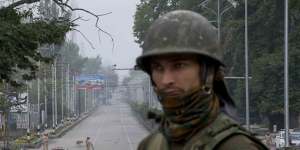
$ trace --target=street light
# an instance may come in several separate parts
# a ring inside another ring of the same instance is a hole
[[[230,2],[231,5],[227,7],[226,6],[222,12],[220,9],[220,0],[218,0],[218,11],[217,16],[218,14],[217,18],[218,28],[218,42],[222,43],[221,42],[221,34],[220,36],[221,32],[221,18],[223,14],[231,8],[234,7],[232,8],[237,8],[235,7],[239,4],[235,1],[233,0],[228,0],[226,1]]]
[[[152,101],[153,99],[151,95],[153,93],[151,89],[152,88],[151,84],[151,80],[149,76],[148,81],[148,101],[147,103],[149,107],[150,107],[153,102]],[[115,68],[118,66],[115,64],[114,63],[112,71],[113,70],[133,70],[138,71],[141,69],[136,65],[132,68]]]
[[[138,70],[140,69],[136,66],[135,66],[132,68],[116,68],[117,66],[118,65],[114,64],[112,70]]]
[[[200,2],[200,6],[210,11],[217,16],[217,25],[218,31],[217,29],[218,35],[218,42],[220,42],[221,37],[220,33],[221,35],[221,19],[222,15],[226,12],[231,8],[236,8],[238,6],[238,2],[237,2],[234,0],[227,0],[231,5],[224,7],[224,8],[222,11],[220,8],[220,0],[217,1],[217,12],[214,10],[210,8],[209,8],[206,6],[209,1],[210,0],[206,0],[201,3]]]
[[[249,75],[248,54],[248,17],[248,13],[247,0],[245,0],[245,78],[244,76],[245,82],[245,88],[246,110],[246,127],[249,131],[250,127],[250,120],[249,101]],[[238,4],[239,3],[234,0],[226,0],[232,5],[225,7],[223,11],[220,11],[220,0],[218,0],[218,10],[217,14],[214,10],[207,7],[206,6],[209,0],[206,0],[199,5],[211,11],[216,15],[217,15],[218,31],[218,40],[220,43],[220,32],[221,16],[227,11],[231,8],[236,8]]]

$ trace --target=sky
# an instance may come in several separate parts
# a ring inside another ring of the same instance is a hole
[[[92,12],[96,14],[104,14],[110,12],[112,13],[101,17],[100,16],[100,21],[99,26],[104,30],[112,35],[114,40],[114,50],[113,48],[113,44],[109,36],[103,33],[100,33],[100,41],[97,30],[95,27],[96,18],[86,13],[76,11],[76,15],[89,20],[87,21],[76,21],[80,25],[76,28],[81,31],[92,44],[94,48],[89,44],[81,34],[77,32],[74,37],[74,39],[81,49],[80,54],[87,57],[95,57],[98,55],[102,58],[103,66],[111,66],[116,64],[116,68],[132,68],[135,64],[135,58],[141,54],[141,49],[138,44],[134,42],[133,29],[134,15],[136,10],[136,6],[139,2],[139,0],[77,0],[72,4],[76,7],[83,8]],[[128,71],[117,71],[121,78],[128,75]]]

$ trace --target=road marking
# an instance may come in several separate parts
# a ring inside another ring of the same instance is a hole
[[[97,124],[99,124],[99,126],[97,130],[96,131],[96,138],[94,138],[93,143],[96,143],[98,138],[100,137],[102,131],[101,128],[102,130],[101,126],[104,121],[104,119],[105,121],[107,117],[105,117],[105,114],[103,119],[96,119],[100,121],[97,121]],[[104,113],[103,114],[107,113],[106,112],[106,108],[105,107],[101,107],[101,110],[102,108]]]
[[[121,110],[121,107],[119,107],[120,116],[121,122],[121,123],[123,130],[125,133],[127,140],[128,145],[129,143],[130,150],[133,150],[132,142],[131,141],[128,134],[127,128],[126,128],[124,123],[122,114],[123,114]]]

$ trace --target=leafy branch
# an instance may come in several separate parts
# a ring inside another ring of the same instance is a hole
[[[67,12],[68,11],[64,8],[67,8],[73,12],[74,11],[81,11],[91,15],[95,17],[96,19],[95,26],[98,30],[99,31],[107,35],[111,40],[113,45],[112,49],[114,49],[115,44],[113,36],[108,32],[103,29],[99,26],[100,17],[111,14],[113,12],[109,12],[101,14],[96,14],[88,10],[81,8],[74,8],[68,4],[69,0],[66,0],[65,2],[62,0],[53,0],[53,2],[57,4],[63,11]],[[42,0],[21,0],[16,2],[15,2],[11,4],[7,7],[5,8],[15,8],[24,4],[30,4],[35,3],[40,1]],[[88,39],[84,36],[84,39],[88,41],[88,42],[94,50],[94,47]],[[72,21],[73,22],[79,19],[78,18]],[[79,33],[82,35],[83,35],[81,32]],[[79,30],[74,30],[77,31]]]

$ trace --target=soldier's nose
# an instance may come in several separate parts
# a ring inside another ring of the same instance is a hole
[[[167,85],[173,84],[174,83],[174,79],[173,74],[171,71],[167,70],[165,70],[162,76],[162,82],[161,80],[162,84]]]

